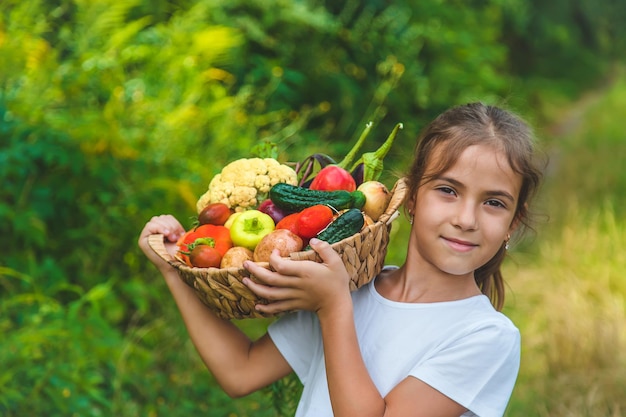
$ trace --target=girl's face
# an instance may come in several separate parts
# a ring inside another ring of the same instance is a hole
[[[522,177],[513,171],[502,152],[489,145],[474,145],[465,149],[453,166],[430,181],[421,184],[416,195],[411,202],[414,219],[412,231],[410,257],[414,257],[421,270],[425,272],[457,276],[473,276],[473,272],[493,257],[516,226],[515,211],[522,182]],[[433,163],[428,163],[426,170],[426,175],[433,172]],[[430,159],[438,157],[436,151]]]

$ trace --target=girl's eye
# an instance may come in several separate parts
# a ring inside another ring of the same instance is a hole
[[[501,202],[502,201],[496,200],[489,200],[484,204],[495,207],[499,207],[506,208],[506,205]]]
[[[456,195],[456,194],[455,190],[450,187],[444,186],[440,186],[442,187],[438,187],[437,190],[443,193],[451,195]]]

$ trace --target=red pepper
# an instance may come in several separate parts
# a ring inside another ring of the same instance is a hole
[[[205,225],[198,226],[195,230],[197,234],[197,238],[210,238],[214,239],[214,246],[218,251],[223,256],[225,252],[229,249],[233,247],[233,243],[231,239],[230,233],[230,229],[222,225],[205,224]]]
[[[187,232],[183,236],[178,242],[179,254],[186,263],[190,264],[188,256],[195,246],[204,244],[213,247],[223,256],[226,251],[234,246],[230,236],[230,231],[227,227],[220,225],[205,224],[197,227]]]
[[[334,213],[332,209],[326,205],[314,205],[303,210],[298,214],[300,214],[297,220],[298,235],[306,239],[314,237],[330,223],[333,219]]]
[[[182,235],[177,242],[178,252],[178,256],[189,266],[193,266],[190,261],[189,256],[188,245],[194,242],[197,237],[197,235],[194,230],[189,230]]]

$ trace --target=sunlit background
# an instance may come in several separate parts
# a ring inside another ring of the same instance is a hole
[[[406,167],[417,133],[430,119],[451,105],[477,100],[505,106],[526,118],[535,128],[539,147],[549,160],[545,184],[535,203],[533,229],[514,243],[504,271],[508,289],[505,311],[520,328],[523,338],[522,367],[507,417],[620,417],[626,415],[626,174],[626,72],[626,2],[611,0],[356,1],[132,0],[2,0],[0,7],[0,227],[0,416],[285,416],[293,413],[299,387],[291,377],[247,398],[232,400],[223,395],[199,360],[164,284],[136,247],[137,234],[152,215],[170,212],[191,227],[197,201],[213,176],[230,160],[251,156],[258,144],[275,143],[282,162],[297,162],[319,151],[341,160],[369,120],[375,123],[364,151],[377,149],[397,122],[405,124],[386,160],[382,180],[390,187]],[[402,215],[394,224],[387,262],[402,263],[408,226]],[[244,320],[237,323],[253,337],[263,332],[269,320]]]

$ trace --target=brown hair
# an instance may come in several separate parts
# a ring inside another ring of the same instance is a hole
[[[522,183],[515,212],[515,219],[525,226],[529,226],[528,203],[536,191],[540,183],[542,174],[536,163],[534,152],[534,136],[529,126],[522,119],[510,112],[500,108],[479,103],[471,103],[449,109],[433,120],[421,134],[416,145],[413,162],[407,174],[407,198],[411,199],[415,197],[420,185],[450,168],[467,147],[479,144],[487,144],[503,150],[512,169],[522,177]],[[500,268],[506,254],[504,243],[493,258],[474,272],[476,282],[483,294],[487,295],[496,309],[501,310],[504,303],[504,283]],[[437,152],[439,159],[433,173],[425,177],[425,169],[433,154],[434,148],[444,147],[443,152]]]

